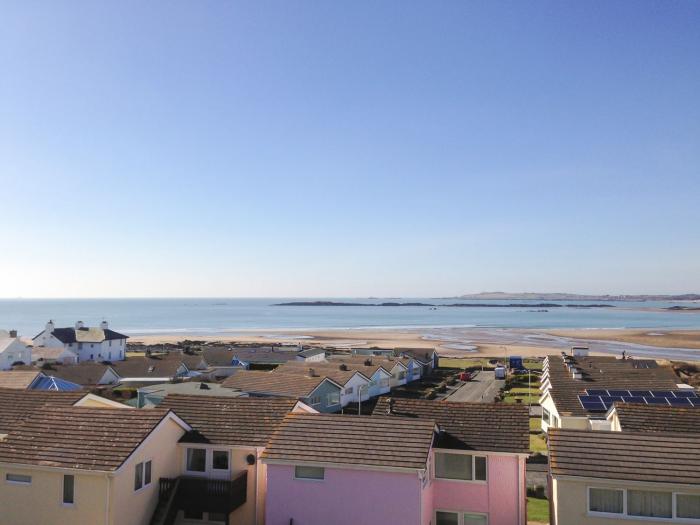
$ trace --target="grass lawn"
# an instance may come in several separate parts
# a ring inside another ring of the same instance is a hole
[[[486,368],[490,368],[494,367],[488,363],[491,358],[443,358],[439,358],[440,368],[444,367],[447,368],[457,368],[461,369],[473,367],[479,367],[483,366]]]
[[[516,395],[508,395],[504,398],[504,402],[512,404],[516,403],[516,399],[520,399],[521,404],[526,405],[530,404],[535,405],[539,404],[539,395],[533,395],[529,396],[526,394],[518,394]]]
[[[529,438],[530,440],[530,449],[532,453],[538,452],[546,454],[547,450],[547,446],[545,440],[541,434],[530,434]]]
[[[547,499],[543,499],[531,497],[527,497],[527,518],[529,523],[531,521],[545,523],[549,523],[549,503]]]
[[[535,396],[539,395],[539,391],[537,388],[533,388],[529,389],[526,387],[514,387],[516,388],[512,388],[508,391],[512,394],[526,394],[524,395],[530,394],[534,396]]]
[[[531,417],[529,421],[529,427],[531,431],[540,431],[541,429],[541,418],[537,417]]]

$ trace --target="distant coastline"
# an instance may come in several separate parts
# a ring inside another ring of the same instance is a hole
[[[276,303],[271,306],[319,306],[323,307],[334,306],[387,307],[415,306],[428,307],[453,307],[462,308],[466,307],[479,308],[520,308],[524,307],[533,308],[559,308],[563,307],[576,308],[613,308],[616,306],[609,304],[585,304],[587,305],[575,304],[541,303],[510,303],[506,304],[496,303],[465,303],[443,304],[435,304],[415,302],[400,303],[396,302],[370,303],[336,302],[332,301],[294,301],[290,302]]]
[[[661,294],[657,295],[649,294],[627,295],[623,294],[619,295],[603,294],[605,295],[593,295],[566,293],[539,293],[535,292],[531,293],[526,292],[522,293],[500,292],[483,292],[475,294],[465,294],[454,297],[447,297],[442,299],[477,300],[525,300],[548,301],[602,301],[607,302],[611,301],[620,302],[661,301],[700,301],[700,294],[689,293],[685,294],[665,295]]]

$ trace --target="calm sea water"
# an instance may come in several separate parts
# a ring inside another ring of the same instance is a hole
[[[248,330],[286,330],[324,328],[439,327],[528,328],[677,328],[700,329],[700,313],[656,312],[652,308],[662,308],[681,303],[643,302],[610,303],[616,308],[551,308],[546,312],[533,311],[532,301],[505,301],[522,305],[518,307],[476,307],[464,308],[442,307],[431,309],[427,307],[317,306],[273,306],[274,303],[308,299],[273,298],[263,299],[223,299],[182,299],[14,299],[0,300],[0,329],[18,329],[21,335],[34,335],[40,331],[48,319],[54,319],[58,326],[71,326],[77,319],[93,326],[105,318],[115,330],[132,335],[141,335],[174,333],[208,335],[238,333]],[[391,299],[397,302],[422,302],[436,304],[450,304],[458,301],[430,299]],[[386,301],[382,299],[335,299],[326,300],[367,303]]]

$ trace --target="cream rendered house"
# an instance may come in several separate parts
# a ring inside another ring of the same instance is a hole
[[[550,429],[549,438],[550,464],[550,504],[552,525],[659,525],[671,523],[700,524],[700,434],[691,434]]]
[[[103,408],[99,401],[86,399],[85,406],[49,406],[33,411],[30,416],[19,420],[0,442],[0,505],[3,525],[35,523],[129,525],[149,525],[158,501],[159,479],[179,475],[177,442],[191,428],[170,410],[161,409],[141,410],[118,408]]]

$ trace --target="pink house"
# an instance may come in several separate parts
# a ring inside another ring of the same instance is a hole
[[[518,525],[526,523],[525,459],[528,453],[528,414],[524,407],[483,404],[451,403],[416,400],[389,400],[382,398],[371,417],[318,414],[288,414],[272,437],[262,457],[267,467],[267,490],[266,525],[356,525],[360,524],[405,525]]]

